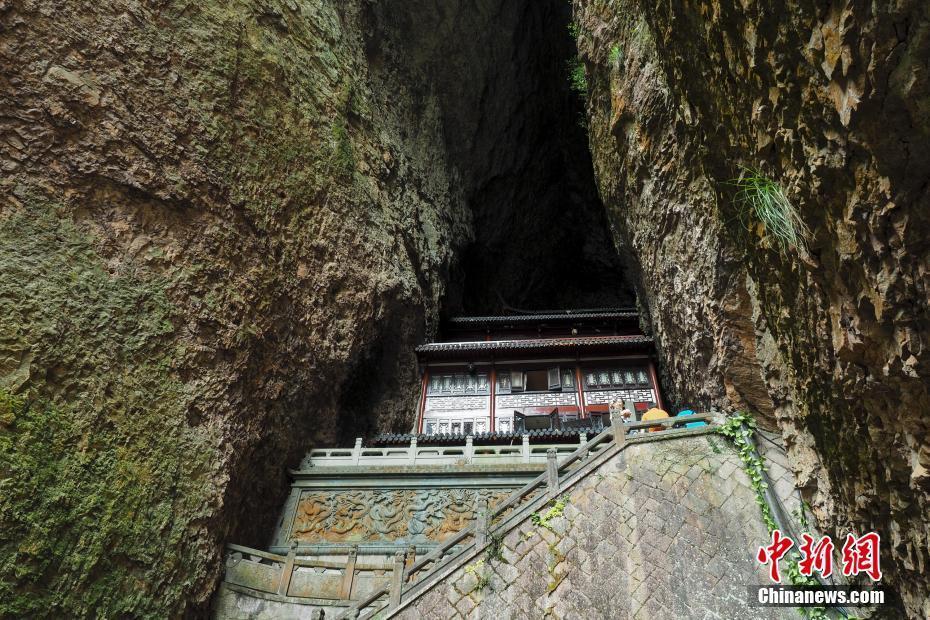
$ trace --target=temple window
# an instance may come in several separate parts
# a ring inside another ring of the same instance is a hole
[[[428,418],[424,420],[423,431],[426,435],[444,434],[465,435],[473,435],[487,432],[489,425],[489,417],[453,417],[459,415],[455,412],[451,412],[442,417]]]
[[[644,368],[608,368],[606,369],[589,369],[584,372],[584,380],[586,389],[633,388],[651,386],[648,374]]]
[[[546,370],[533,370],[525,372],[526,382],[526,391],[545,391],[551,389],[548,380],[548,374]]]
[[[563,369],[557,366],[542,369],[499,371],[497,381],[497,394],[509,394],[523,392],[549,392],[574,391],[574,378],[572,369]]]
[[[498,387],[497,389],[498,393],[507,394],[511,392],[511,377],[510,373],[501,373],[498,377]]]
[[[476,375],[462,372],[439,375],[433,375],[430,379],[428,386],[428,395],[433,396],[465,394],[487,394],[489,391],[488,374],[478,374]]]

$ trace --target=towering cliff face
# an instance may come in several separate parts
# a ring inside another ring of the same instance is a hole
[[[382,429],[404,430],[410,425],[416,376],[412,349],[433,327],[444,297],[450,308],[532,304],[567,289],[576,303],[621,303],[628,299],[597,199],[587,153],[563,71],[570,7],[561,2],[509,1],[380,3],[357,0],[101,3],[0,0],[0,495],[0,616],[167,616],[204,609],[219,571],[219,545],[228,540],[263,547],[283,498],[285,472],[310,445]],[[564,273],[585,274],[568,287],[556,286]]]
[[[311,440],[337,437],[345,377],[378,364],[385,372],[380,419],[364,418],[363,423],[403,427],[409,403],[402,391],[415,377],[412,358],[398,352],[423,337],[437,312],[455,249],[469,235],[470,217],[446,165],[437,108],[415,109],[413,100],[387,101],[368,82],[360,16],[354,4],[312,2],[156,3],[4,2],[2,10],[2,235],[0,239],[0,371],[6,402],[0,432],[4,492],[0,501],[0,615],[170,616],[208,601],[219,566],[218,545],[229,537],[261,544],[278,509],[285,472]]]
[[[883,534],[882,557],[888,581],[899,591],[911,617],[930,617],[927,583],[930,495],[930,443],[928,439],[928,327],[930,167],[930,5],[921,1],[885,3],[703,0],[692,3],[574,0],[580,51],[587,69],[591,145],[599,186],[658,341],[671,400],[753,410],[765,424],[778,425],[787,441],[798,478],[819,519],[834,532],[877,530]],[[762,225],[742,228],[731,182],[742,166],[759,169],[782,188],[813,232],[807,249],[781,251]]]

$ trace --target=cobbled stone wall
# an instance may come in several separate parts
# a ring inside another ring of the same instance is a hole
[[[548,529],[528,520],[503,538],[502,560],[480,556],[442,581],[400,613],[400,618],[492,618],[499,620],[514,618],[647,618],[654,620],[669,618],[795,618],[797,612],[788,608],[748,608],[746,585],[768,583],[766,572],[753,561],[756,548],[768,538],[748,479],[730,445],[718,437],[706,436],[630,446],[568,491],[563,514],[550,520]]]

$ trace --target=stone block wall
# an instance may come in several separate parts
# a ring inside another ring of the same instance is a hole
[[[548,528],[526,521],[503,538],[502,559],[492,559],[483,554],[446,578],[400,612],[400,618],[492,618],[499,620],[522,618],[650,618],[796,618],[796,611],[789,608],[749,608],[745,585],[768,583],[766,572],[754,562],[754,552],[769,539],[748,480],[735,453],[723,439],[710,435],[630,446],[568,491],[562,515],[550,519]]]

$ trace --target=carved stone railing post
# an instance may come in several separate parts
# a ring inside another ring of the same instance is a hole
[[[546,474],[547,476],[547,491],[550,498],[554,498],[558,495],[559,489],[559,480],[558,469],[557,452],[553,447],[547,450]]]
[[[610,417],[614,443],[619,446],[623,446],[626,441],[626,434],[627,430],[619,414],[615,415],[611,414]]]
[[[489,524],[488,519],[488,504],[487,499],[482,498],[477,501],[475,525],[475,546],[479,549],[483,547],[488,541]]]
[[[415,465],[417,456],[417,438],[415,435],[411,437],[409,448],[408,461],[408,465]]]
[[[392,609],[400,604],[403,584],[403,579],[405,559],[405,555],[403,551],[399,551],[395,553],[391,583],[389,605]]]
[[[529,435],[525,432],[522,436],[522,459],[524,463],[530,462],[530,452]]]
[[[355,444],[353,450],[353,464],[359,465],[362,452],[362,438],[355,438]]]
[[[466,463],[471,464],[473,459],[474,451],[473,442],[473,438],[470,434],[466,438],[465,455],[465,459]]]
[[[292,542],[284,563],[277,590],[277,594],[284,596],[288,596],[287,595],[293,572],[298,542],[296,540]]]
[[[351,594],[353,586],[358,552],[358,547],[356,544],[349,552],[340,591],[340,598],[344,600],[351,599]]]
[[[407,548],[405,567],[405,571],[408,571],[412,567],[416,560],[416,546],[412,544]],[[413,576],[409,574],[409,579],[413,581]]]
[[[588,444],[587,434],[586,430],[579,432],[579,447],[584,447]],[[583,453],[582,459],[586,460],[588,458],[589,454],[588,450],[585,450]]]

